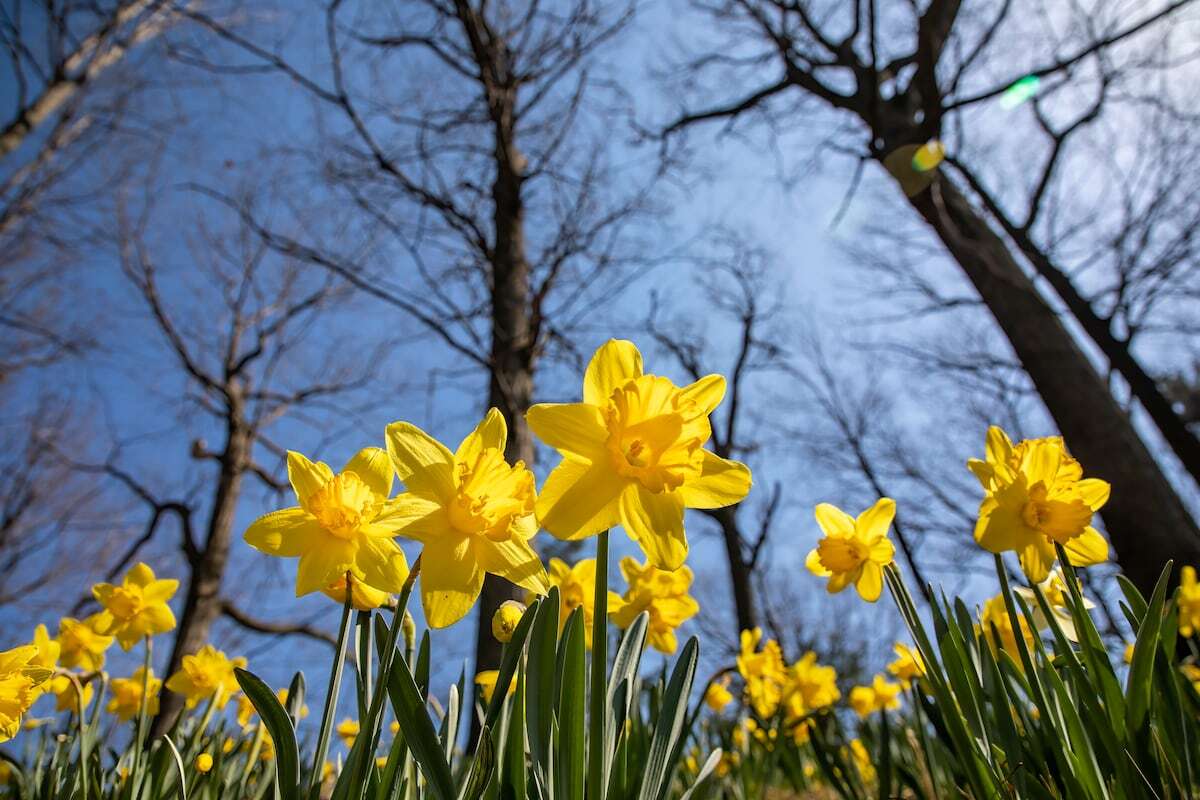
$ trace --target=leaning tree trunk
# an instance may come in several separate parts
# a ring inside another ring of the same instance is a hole
[[[240,400],[233,398],[227,422],[226,444],[219,462],[220,469],[204,544],[193,555],[183,610],[180,616],[166,677],[179,670],[184,656],[193,654],[209,642],[212,626],[221,613],[221,582],[228,560],[234,524],[234,517],[250,446],[249,433],[241,423]],[[176,693],[164,691],[161,696],[159,713],[154,722],[153,736],[157,737],[168,730],[183,707],[183,698]]]
[[[1117,404],[1104,380],[1002,240],[951,181],[942,176],[928,189],[908,199],[911,205],[924,217],[966,274],[1000,326],[1074,455],[1080,459],[1087,474],[1107,480],[1112,486],[1112,496],[1101,513],[1122,570],[1148,596],[1168,558],[1178,564],[1200,564],[1200,530],[1133,425],[1131,418]]]

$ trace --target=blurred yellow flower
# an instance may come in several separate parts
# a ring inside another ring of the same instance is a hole
[[[926,668],[922,657],[917,649],[903,643],[895,643],[893,650],[897,657],[894,661],[888,664],[887,669],[894,677],[898,679],[903,687],[907,688],[915,681],[926,674]]]
[[[95,626],[98,615],[93,615],[82,621],[67,617],[62,618],[59,623],[59,631],[57,639],[61,649],[60,659],[63,666],[69,668],[78,668],[88,671],[96,671],[102,668],[105,662],[105,651],[112,645],[113,637],[99,634]]]
[[[1123,660],[1125,664],[1131,664],[1135,650],[1135,645],[1132,641],[1125,645],[1123,653]]]
[[[584,375],[582,403],[534,405],[526,415],[534,434],[561,453],[563,461],[551,472],[540,493],[537,509],[542,526],[560,539],[579,540],[620,524],[640,546],[649,561],[661,569],[674,570],[683,564],[689,551],[684,528],[684,508],[713,509],[741,502],[751,487],[751,473],[745,465],[719,457],[703,447],[711,437],[709,417],[725,395],[725,378],[712,374],[681,388],[665,377],[643,374],[641,354],[631,342],[611,339],[595,352]]]
[[[120,721],[125,722],[135,718],[140,710],[143,694],[143,686],[145,682],[147,715],[154,716],[159,712],[159,696],[163,681],[155,677],[152,669],[147,676],[144,667],[139,667],[130,677],[113,679],[110,686],[111,698],[106,708],[108,712],[117,716]]]
[[[894,546],[886,535],[895,515],[895,502],[889,498],[881,498],[871,507],[854,518],[832,504],[822,503],[815,508],[815,516],[824,536],[806,558],[806,567],[816,576],[829,578],[826,589],[830,593],[837,593],[854,583],[860,597],[874,603],[881,593],[883,582],[882,568],[893,562]]]
[[[362,611],[368,611],[378,608],[387,604],[390,598],[390,593],[375,589],[359,580],[351,580],[351,608]],[[347,579],[344,573],[339,578],[320,591],[340,604],[345,604]]]
[[[719,778],[727,777],[731,771],[734,762],[730,754],[723,752],[714,770],[714,774]]]
[[[335,733],[340,737],[347,749],[352,748],[357,737],[360,732],[360,725],[358,721],[350,718],[345,718],[335,727]]]
[[[1073,642],[1078,641],[1075,625],[1068,604],[1070,593],[1060,568],[1055,568],[1039,586],[1045,597],[1055,619],[1066,637]],[[1033,613],[1034,624],[1038,630],[1047,629],[1051,626],[1042,610],[1032,589],[1021,586],[1014,588],[1015,593],[1022,597]],[[1088,611],[1096,606],[1092,601],[1083,597],[1083,608]]]
[[[981,547],[993,553],[1017,552],[1023,569],[1030,580],[1038,584],[1045,580],[1056,557],[1054,543],[1062,544],[1073,565],[1086,566],[1106,561],[1109,545],[1090,523],[1094,513],[1108,501],[1110,489],[1109,483],[1098,479],[1083,479],[1080,463],[1069,455],[1061,437],[1048,437],[1023,441],[1014,446],[1003,430],[992,425],[986,436],[986,462],[971,458],[967,465],[980,481],[986,494],[981,504],[974,537]]]
[[[390,724],[389,729],[390,733],[394,736],[400,732],[400,725],[397,721],[393,720]]]
[[[609,613],[618,628],[627,629],[642,611],[648,611],[647,640],[651,646],[663,653],[672,654],[677,650],[676,629],[699,611],[699,604],[688,593],[693,580],[693,574],[689,567],[683,566],[673,571],[659,569],[650,562],[639,564],[633,557],[624,557],[620,563],[620,568],[629,588],[621,599],[614,594],[609,597]]]
[[[259,756],[259,761],[269,761],[274,760],[276,753],[274,742],[272,737],[268,731],[264,727],[262,731],[263,737],[260,745]]]
[[[1176,594],[1176,601],[1179,611],[1179,633],[1183,636],[1188,637],[1193,636],[1200,627],[1200,582],[1198,582],[1195,568],[1189,565],[1183,567],[1180,574],[1180,581]]]
[[[821,709],[831,706],[840,698],[840,691],[837,686],[837,674],[834,667],[817,663],[817,654],[811,651],[792,664],[787,673],[787,683],[784,689],[788,721],[793,722]]]
[[[1200,693],[1200,668],[1193,664],[1186,663],[1179,666],[1186,679],[1191,683],[1194,690]]]
[[[238,693],[236,697],[236,720],[239,726],[245,731],[250,729],[253,718],[257,712],[252,702],[246,694]]]
[[[55,696],[56,700],[55,708],[56,712],[74,712],[79,710],[80,703],[85,710],[89,706],[94,694],[92,682],[84,682],[84,678],[81,674],[74,677],[80,682],[82,687],[81,697],[75,687],[75,683],[65,674],[60,673],[54,676],[48,681],[42,685],[43,690],[47,691]]]
[[[228,754],[234,751],[237,746],[237,742],[232,736],[227,736],[222,744],[222,751],[224,754]]]
[[[475,683],[479,688],[481,698],[485,704],[490,703],[494,694],[498,679],[499,674],[499,670],[485,670],[478,673],[475,677]],[[517,677],[515,672],[508,688],[509,695],[516,690]]]
[[[276,696],[281,705],[286,709],[290,691],[286,688],[281,688],[276,692]],[[297,711],[297,719],[303,719],[308,717],[310,712],[307,704],[302,704]]]
[[[1016,633],[1007,609],[1003,595],[996,595],[985,602],[980,617],[980,624],[977,631],[983,635],[994,653],[1001,648],[1009,654],[1017,665],[1023,667],[1017,644]],[[1023,638],[1027,647],[1031,647],[1035,636],[1024,616],[1018,612],[1019,626]]]
[[[900,684],[890,682],[882,675],[875,675],[871,686],[856,686],[851,689],[848,700],[851,707],[861,718],[866,718],[876,711],[893,710],[900,708],[901,703],[899,697],[901,690]]]
[[[740,637],[741,649],[736,661],[738,670],[744,681],[746,695],[755,712],[764,720],[773,716],[783,698],[783,694],[788,677],[781,650],[777,642],[769,639],[762,643],[761,652],[758,647],[764,636],[760,627],[749,631],[742,631]]]
[[[731,678],[727,675],[721,679],[710,684],[705,693],[704,700],[707,705],[715,712],[719,713],[733,700],[733,696],[728,688]]]
[[[876,775],[876,771],[873,765],[870,754],[861,740],[856,738],[849,743],[849,751],[862,779],[868,783],[874,782]]]
[[[225,653],[208,644],[195,654],[183,656],[180,670],[168,678],[165,688],[185,697],[187,708],[193,708],[201,701],[214,696],[217,709],[223,708],[238,689],[234,668],[246,667],[246,659],[241,657],[230,660]]]
[[[92,587],[93,596],[104,609],[95,616],[95,629],[99,634],[115,636],[120,646],[127,651],[142,639],[173,630],[176,626],[176,618],[167,603],[177,590],[179,581],[172,579],[158,579],[147,564],[139,562],[126,573],[120,586],[99,582]]]
[[[399,593],[408,575],[408,564],[402,551],[392,539],[409,519],[399,512],[394,500],[388,500],[394,478],[385,451],[374,447],[360,450],[336,476],[325,462],[313,462],[298,452],[288,451],[288,476],[300,505],[266,514],[255,521],[243,535],[248,544],[269,555],[299,558],[295,592],[299,596],[335,587],[347,574],[379,592]]]
[[[545,569],[529,541],[539,529],[534,514],[536,492],[534,476],[520,460],[511,466],[506,460],[507,428],[502,414],[494,407],[453,453],[418,427],[406,422],[394,422],[387,427],[387,448],[392,464],[407,490],[395,499],[397,517],[405,520],[398,532],[423,544],[421,559],[421,593],[426,619],[431,627],[442,628],[457,622],[469,612],[480,593],[486,572],[498,575],[531,592],[543,595],[548,589]]]
[[[200,773],[207,773],[212,769],[214,762],[213,756],[206,752],[199,754],[195,760],[195,768]]]
[[[560,558],[551,558],[549,562],[548,577],[550,586],[558,586],[560,597],[560,607],[559,622],[560,634],[570,614],[576,608],[582,608],[585,643],[587,649],[591,649],[594,611],[595,571],[596,562],[594,558],[583,559],[570,566]]]
[[[375,761],[375,763],[378,769],[383,769],[387,766],[388,756],[378,756]]]
[[[0,742],[8,741],[20,731],[22,715],[26,713],[37,698],[37,690],[52,674],[51,670],[31,662],[38,656],[38,648],[34,645],[27,645],[0,652]]]
[[[514,600],[507,600],[501,604],[493,616],[491,623],[492,634],[499,642],[506,643],[510,641],[526,609],[526,605]]]

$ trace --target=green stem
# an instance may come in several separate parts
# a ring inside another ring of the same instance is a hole
[[[313,798],[318,796],[322,779],[322,772],[329,745],[342,675],[347,646],[350,619],[352,610],[351,601],[350,578],[348,574],[346,595],[339,629],[335,659],[331,671],[310,778],[308,797]]]
[[[130,797],[138,797],[141,785],[141,757],[148,714],[148,694],[150,674],[152,665],[152,639],[148,636],[144,639],[145,645],[145,651],[143,667],[142,689],[139,706],[129,784],[130,788]]]
[[[74,688],[77,699],[80,759],[81,800],[88,800],[89,794],[89,779],[88,772],[90,756],[90,740],[87,722],[85,714],[83,687],[77,676],[67,671],[67,676]]]
[[[587,785],[587,797],[598,800],[606,795],[607,774],[606,731],[607,669],[607,583],[609,548],[609,533],[606,529],[597,537],[593,616],[590,688],[589,751]]]

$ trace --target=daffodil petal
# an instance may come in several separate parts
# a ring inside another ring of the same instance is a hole
[[[382,592],[397,593],[401,591],[409,573],[408,563],[404,553],[393,540],[383,537],[364,536],[359,538],[355,564],[355,575],[368,586]]]
[[[681,389],[681,398],[695,403],[705,415],[709,414],[721,403],[726,391],[726,381],[723,376],[716,374],[709,374]]]
[[[504,418],[499,409],[492,407],[472,432],[460,444],[455,453],[455,460],[459,463],[473,463],[484,450],[493,449],[503,452],[506,446],[507,436],[507,426]]]
[[[974,540],[984,549],[993,553],[1000,553],[1011,550],[1019,550],[1030,542],[1030,537],[1019,514],[1007,507],[999,504],[992,496],[988,496],[981,503],[974,532]]]
[[[1055,550],[1044,537],[1040,540],[1034,540],[1019,550],[1019,559],[1023,570],[1029,580],[1033,583],[1040,583],[1048,577],[1055,558]]]
[[[584,403],[569,403],[565,404],[538,404],[531,407],[526,414],[526,419],[531,429],[537,437],[567,457],[574,457],[587,462],[600,461],[608,457],[605,447],[605,441],[608,434],[601,411],[597,406]]]
[[[868,561],[863,564],[858,578],[855,584],[858,593],[862,599],[871,602],[876,602],[881,594],[883,579],[881,566],[873,561]]]
[[[873,542],[870,546],[869,553],[869,557],[871,561],[881,566],[889,564],[894,560],[895,551],[895,547],[892,541],[885,537],[880,537]]]
[[[617,525],[620,521],[618,499],[625,483],[616,477],[606,465],[589,465],[565,459],[550,473],[537,498],[537,516],[543,527],[557,538],[567,540],[581,539]]]
[[[855,519],[832,504],[822,502],[815,507],[814,514],[818,524],[826,536],[838,538],[849,538],[854,536],[855,530]]]
[[[308,501],[312,494],[324,487],[334,476],[331,469],[323,462],[313,462],[301,453],[294,451],[287,451],[287,467],[289,479],[301,507],[307,508]]]
[[[480,594],[483,584],[485,573],[476,560],[468,539],[464,536],[458,542],[440,541],[426,545],[422,553],[420,580],[423,606],[427,623],[434,628],[443,628],[453,624],[468,614]]]
[[[387,453],[384,449],[377,447],[369,447],[361,450],[345,465],[343,472],[354,472],[371,490],[375,494],[381,498],[387,498],[391,493],[393,482],[394,472]]]
[[[387,502],[370,525],[370,534],[378,536],[393,536],[400,535],[423,543],[435,538],[446,535],[450,527],[444,508],[439,502],[411,492],[407,492],[396,496]]]
[[[967,467],[976,477],[985,490],[989,489],[992,478],[994,475],[994,468],[988,462],[981,460],[972,458],[967,460]]]
[[[739,503],[748,493],[751,486],[751,474],[749,469],[742,463],[722,458],[706,450],[701,450],[701,470],[699,476],[686,481],[677,491],[681,496],[686,507],[701,509],[719,508]]]
[[[999,426],[990,426],[985,436],[985,449],[987,461],[991,464],[1006,464],[1012,456],[1013,448],[1012,442],[1006,433]]]
[[[418,492],[446,502],[454,495],[455,489],[453,479],[453,455],[445,446],[416,426],[406,422],[392,422],[386,429],[387,451],[397,475],[408,490]]]
[[[827,577],[832,574],[821,562],[818,549],[811,550],[806,558],[805,565],[810,572],[819,577]]]
[[[1079,491],[1083,501],[1092,511],[1096,511],[1106,504],[1109,498],[1111,487],[1109,483],[1100,479],[1090,478],[1078,481],[1075,485]]]
[[[688,548],[683,524],[684,506],[682,498],[675,492],[654,493],[637,483],[631,483],[621,492],[619,506],[621,521],[628,534],[637,541],[650,562],[662,570],[674,570],[680,567],[686,559]]]
[[[352,542],[324,534],[323,542],[301,555],[297,570],[296,593],[297,597],[321,590],[349,572],[354,572],[356,552]]]
[[[178,589],[179,583],[178,579],[157,579],[146,586],[143,592],[144,602],[155,604],[161,604],[172,598]]]
[[[585,403],[598,406],[604,405],[610,398],[614,390],[631,379],[639,377],[643,374],[642,357],[635,345],[631,341],[610,339],[595,352],[585,372],[583,387],[583,399]]]
[[[1089,566],[1104,562],[1108,559],[1109,551],[1109,545],[1102,535],[1093,527],[1087,526],[1083,533],[1071,539],[1063,546],[1072,565],[1077,566]]]
[[[125,579],[127,583],[143,588],[147,586],[155,580],[155,575],[152,569],[148,565],[143,562],[139,562],[127,572]]]
[[[475,553],[480,565],[485,571],[502,577],[526,590],[538,595],[545,595],[549,590],[548,579],[540,558],[527,541],[512,536],[504,541],[494,541],[485,537],[475,537]]]
[[[885,497],[878,499],[874,505],[861,513],[856,520],[856,531],[859,536],[869,541],[877,537],[885,536],[895,516],[896,510],[896,505],[894,500]]]
[[[316,547],[318,542],[328,536],[313,517],[301,508],[293,507],[269,513],[258,518],[245,532],[244,539],[251,546],[266,554],[284,557],[299,557]]]

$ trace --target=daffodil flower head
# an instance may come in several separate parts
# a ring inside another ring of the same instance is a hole
[[[481,592],[485,574],[495,574],[537,595],[549,591],[545,569],[529,541],[538,528],[534,513],[536,494],[534,476],[520,460],[510,466],[504,455],[507,443],[507,426],[498,409],[493,408],[453,452],[416,426],[402,421],[387,426],[388,455],[407,491],[396,498],[393,518],[400,521],[396,532],[422,543],[420,584],[424,612],[430,627],[441,628],[455,623],[469,612]]]
[[[894,661],[888,664],[887,671],[900,681],[901,685],[907,688],[914,682],[926,674],[926,668],[922,657],[918,650],[903,643],[895,643],[893,650],[897,657]]]
[[[55,695],[55,712],[71,712],[79,710],[80,704],[85,709],[89,706],[94,694],[93,684],[82,675],[75,675],[75,680],[79,681],[82,691],[78,691],[75,686],[75,682],[67,674],[59,673],[52,677],[41,686],[42,691]]]
[[[901,690],[900,684],[890,682],[882,675],[875,675],[871,686],[856,686],[851,689],[848,699],[850,706],[863,720],[876,711],[893,710],[900,708],[901,703],[899,697]]]
[[[570,614],[577,608],[582,608],[584,629],[585,647],[590,650],[592,643],[592,633],[594,612],[596,563],[594,558],[581,559],[573,565],[569,565],[561,559],[553,556],[548,563],[548,581],[550,585],[558,588],[560,599],[559,629],[560,635]],[[532,600],[533,594],[529,593],[527,602]]]
[[[82,621],[67,616],[60,620],[57,640],[60,646],[60,659],[63,666],[69,668],[78,668],[87,671],[96,671],[102,668],[105,662],[105,653],[114,640],[113,636],[101,634],[97,630],[100,615],[95,614]]]
[[[769,639],[764,642],[761,628],[742,631],[740,635],[740,652],[736,660],[738,671],[744,681],[746,697],[757,714],[764,719],[772,717],[783,699],[788,677],[780,646],[775,640]]]
[[[113,679],[110,686],[111,698],[106,708],[108,712],[117,716],[120,721],[126,722],[136,717],[140,712],[144,687],[145,691],[147,712],[151,717],[159,712],[159,696],[163,681],[155,677],[152,670],[147,674],[144,667],[139,667],[130,677]]]
[[[229,659],[225,653],[208,644],[193,655],[184,655],[181,661],[181,669],[167,680],[166,688],[185,697],[187,708],[193,708],[203,700],[214,697],[216,708],[223,708],[239,689],[234,672],[234,667],[245,668],[247,659],[241,657]]]
[[[735,504],[747,496],[752,480],[746,465],[719,457],[703,447],[711,437],[709,417],[725,394],[725,379],[713,374],[680,388],[665,377],[643,374],[641,354],[630,341],[610,340],[597,350],[585,372],[582,403],[534,405],[526,415],[534,434],[559,451],[564,460],[551,472],[539,496],[537,510],[542,526],[560,539],[579,540],[620,524],[639,545],[650,562],[661,569],[674,570],[683,564],[689,551],[684,528],[684,508],[712,509]]]
[[[1193,566],[1187,565],[1181,569],[1179,585],[1176,594],[1176,601],[1179,611],[1179,632],[1182,636],[1189,637],[1194,635],[1200,628],[1200,584],[1197,580],[1197,573]]]
[[[38,697],[38,688],[51,677],[52,671],[33,662],[39,654],[36,645],[24,645],[0,653],[0,742],[8,741],[20,731],[22,717]]]
[[[129,650],[142,639],[173,630],[176,626],[176,618],[167,603],[178,589],[179,581],[174,579],[157,579],[153,571],[147,564],[139,562],[126,573],[121,584],[97,583],[92,588],[92,594],[103,610],[96,615],[95,627],[98,633],[114,636],[123,650]]]
[[[1018,628],[1027,648],[1031,648],[1036,635],[1023,615],[1018,613],[1018,626],[1014,627],[1002,594],[986,600],[982,609],[977,633],[982,634],[995,654],[1001,649],[1007,652],[1018,666],[1023,667],[1017,642]]]
[[[730,677],[727,675],[721,679],[710,684],[705,693],[704,700],[708,707],[718,714],[733,701],[733,696],[729,689]]]
[[[673,654],[677,648],[676,629],[699,611],[699,603],[688,594],[694,577],[692,572],[686,565],[671,571],[659,569],[650,560],[640,565],[634,558],[626,557],[619,564],[629,588],[623,597],[610,596],[609,611],[614,623],[622,629],[628,628],[644,610],[648,613],[647,640],[652,647],[666,654]]]
[[[347,749],[352,748],[356,739],[360,732],[360,725],[358,721],[350,718],[345,718],[335,727],[335,732],[343,742]]]
[[[214,762],[213,756],[207,752],[203,752],[198,755],[195,760],[195,767],[198,772],[202,774],[207,773],[212,769]]]
[[[485,704],[490,703],[494,694],[497,685],[499,674],[499,670],[485,670],[478,673],[475,677],[475,684],[479,689],[480,697]],[[516,690],[517,677],[515,672],[508,688],[508,694],[512,693]]]
[[[1029,580],[1036,583],[1046,580],[1056,556],[1055,543],[1062,545],[1073,565],[1087,566],[1103,562],[1108,558],[1108,544],[1091,523],[1092,517],[1109,499],[1110,485],[1096,478],[1083,479],[1080,463],[1070,456],[1061,437],[1049,437],[1021,441],[1015,446],[1002,429],[992,425],[986,436],[986,461],[971,458],[967,465],[979,480],[985,492],[974,534],[975,542],[992,553],[1015,551]]]
[[[257,519],[244,534],[248,544],[269,555],[299,558],[295,595],[300,596],[329,589],[335,599],[349,572],[352,580],[383,593],[400,593],[409,571],[404,554],[392,539],[407,520],[396,514],[395,502],[389,499],[394,476],[385,451],[374,447],[359,451],[336,476],[325,462],[313,462],[298,452],[288,451],[288,476],[300,505],[269,513]]]
[[[806,567],[815,575],[828,578],[827,589],[829,593],[838,593],[853,583],[861,598],[874,603],[881,594],[883,581],[883,568],[892,563],[894,556],[894,547],[887,534],[895,515],[895,502],[889,498],[881,498],[871,507],[854,518],[832,504],[823,503],[816,506],[815,516],[824,536],[806,558]]]
[[[514,600],[507,600],[501,604],[493,616],[491,626],[493,635],[499,642],[506,643],[510,641],[526,610],[526,605]]]
[[[834,667],[817,663],[817,653],[810,651],[789,667],[785,692],[788,721],[794,721],[834,704],[840,697],[840,691],[837,686],[837,673]]]

